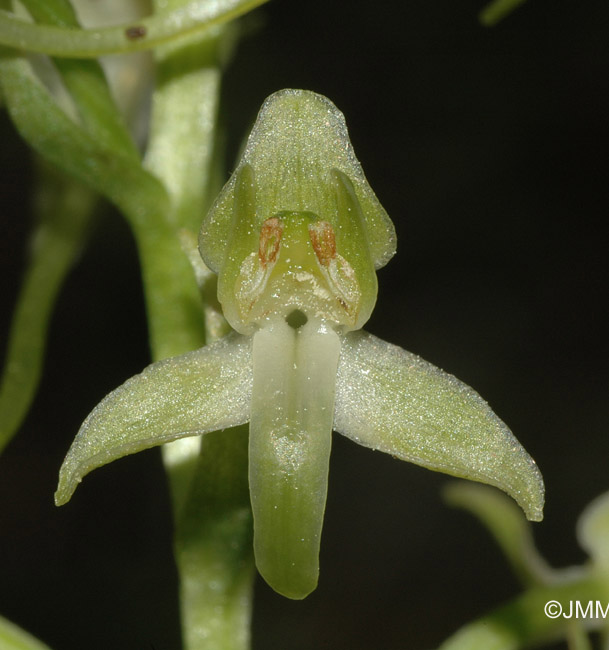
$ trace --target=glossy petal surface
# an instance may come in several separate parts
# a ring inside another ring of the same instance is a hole
[[[61,468],[56,503],[60,505],[68,501],[81,479],[91,470],[129,454],[187,436],[192,436],[245,423],[249,418],[252,382],[251,339],[237,335],[230,335],[213,344],[189,353],[152,364],[104,398],[86,419],[72,445]]]
[[[544,486],[538,467],[507,427],[476,392],[462,382],[415,355],[359,330],[343,337],[337,380],[335,429],[358,443],[434,470],[496,486],[506,492],[516,500],[530,520],[541,520],[544,500]]]

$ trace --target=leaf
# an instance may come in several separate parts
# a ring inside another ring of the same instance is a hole
[[[479,19],[482,24],[489,27],[498,23],[526,1],[527,0],[493,0],[488,3],[480,13]]]
[[[50,650],[47,646],[13,623],[0,616],[0,647],[4,650]]]
[[[48,324],[57,295],[76,257],[80,253],[95,200],[92,193],[78,184],[45,166],[41,168],[43,186],[39,191],[38,202],[39,221],[33,234],[33,248],[13,319],[6,364],[0,388],[0,450],[8,442],[23,420],[34,396],[41,374]],[[138,154],[111,97],[101,68],[96,61],[58,61],[58,67],[81,115],[86,129],[95,141],[109,147],[114,147],[137,160]],[[36,19],[52,21],[56,24],[76,25],[76,18],[69,3],[59,0],[46,0],[43,5],[37,0],[25,0],[24,4]]]
[[[97,142],[110,149],[115,149],[138,160],[139,154],[111,95],[102,67],[97,61],[75,60],[56,58],[54,63],[77,109],[84,127]],[[70,3],[66,0],[23,0],[23,3],[36,22],[64,27],[80,27],[75,13]]]
[[[24,139],[45,158],[70,175],[76,177],[114,202],[123,209],[135,227],[145,225],[139,222],[145,214],[157,211],[167,204],[167,198],[163,187],[154,177],[143,170],[138,162],[128,155],[108,149],[68,117],[34,75],[27,61],[23,57],[5,54],[0,59],[0,83],[11,118]],[[151,209],[157,203],[158,208]]]
[[[337,378],[335,429],[358,443],[434,470],[496,486],[505,491],[516,500],[531,520],[541,520],[544,500],[543,482],[537,466],[508,428],[492,411],[486,402],[470,387],[413,354],[364,332],[348,333],[343,339]]]
[[[530,525],[514,502],[495,489],[482,485],[459,481],[448,483],[443,490],[444,499],[450,505],[463,508],[477,517],[493,536],[505,555],[514,571],[524,585],[551,583],[554,577],[550,567],[536,549]]]
[[[81,427],[62,465],[56,497],[57,506],[66,503],[83,477],[94,469],[126,455],[181,438],[239,425],[248,422],[252,384],[251,339],[234,334],[196,351],[154,363],[109,394],[90,414]]]
[[[167,217],[170,213],[169,199],[163,185],[131,156],[106,148],[67,116],[33,74],[28,62],[20,56],[0,56],[0,83],[10,115],[23,138],[46,159],[65,172],[106,196],[122,210],[135,233],[139,250],[146,293],[151,345],[156,358],[163,358],[199,347],[204,341],[203,319],[197,287],[187,260],[181,251],[179,238],[174,226]]]
[[[49,322],[54,304],[65,278],[82,249],[96,197],[81,185],[47,168],[42,166],[42,182],[37,199],[39,221],[33,234],[30,258],[13,317],[2,381],[0,385],[0,450],[8,443],[22,422],[34,397],[41,374]]]

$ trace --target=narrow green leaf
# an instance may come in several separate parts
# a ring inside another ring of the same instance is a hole
[[[450,483],[443,488],[443,495],[446,502],[453,506],[461,507],[475,515],[493,536],[501,548],[516,574],[525,586],[551,583],[554,576],[551,568],[536,549],[530,525],[514,502],[495,489],[482,485],[459,481]]]
[[[86,184],[106,196],[124,210],[136,228],[149,213],[157,211],[167,205],[167,199],[163,186],[154,177],[143,170],[140,164],[131,157],[106,148],[66,115],[34,75],[27,61],[18,55],[5,54],[0,57],[0,83],[11,118],[24,139],[45,158],[67,173],[81,180]],[[155,225],[141,223],[142,227]],[[151,209],[155,202],[158,207]]]
[[[22,421],[34,396],[41,372],[48,323],[54,302],[66,275],[80,251],[94,201],[93,194],[77,182],[68,179],[44,166],[44,184],[37,203],[41,214],[33,236],[35,244],[18,301],[11,332],[4,376],[0,388],[0,449],[8,442]],[[93,140],[111,149],[115,148],[136,159],[138,154],[112,100],[102,71],[96,61],[59,61],[59,68],[78,108],[86,128]],[[76,25],[76,18],[69,3],[62,0],[46,0],[42,4],[36,0],[23,0],[35,19],[53,21],[57,24]]]
[[[0,450],[8,443],[22,422],[33,399],[41,374],[48,327],[53,306],[66,276],[82,248],[95,201],[95,196],[80,184],[44,166],[36,206],[39,219],[33,234],[30,258],[15,310],[8,344],[6,360],[0,388]]]
[[[0,616],[0,647],[3,650],[50,650],[47,646],[37,639],[16,625]]]
[[[35,20],[40,23],[65,27],[78,27],[77,17],[70,0],[21,0],[21,3]]]
[[[0,44],[19,49],[70,58],[96,58],[102,55],[132,52],[151,49],[159,45],[187,35],[206,30],[230,21],[263,4],[268,0],[223,0],[211,3],[206,0],[195,0],[187,5],[170,12],[162,12],[133,23],[99,29],[78,29],[32,24],[18,18],[9,12],[0,10]]]
[[[506,426],[475,391],[455,378],[407,351],[383,341],[363,331],[349,333],[343,337],[337,381],[335,429],[358,443],[434,470],[496,486],[505,491],[517,501],[529,519],[539,521],[543,517],[544,489],[541,475],[535,463]]]
[[[493,26],[499,22],[511,13],[527,0],[493,0],[480,12],[479,19],[482,24],[486,26]]]
[[[170,212],[169,200],[162,184],[130,156],[105,148],[83,129],[68,118],[33,74],[27,61],[20,56],[0,56],[0,83],[10,115],[23,138],[45,158],[61,169],[107,197],[121,209],[134,230],[140,254],[150,327],[151,346],[156,359],[175,355],[201,346],[204,342],[203,318],[197,286],[186,257],[181,250],[178,233],[167,217]]]
[[[56,497],[57,506],[66,503],[84,476],[94,469],[126,455],[180,438],[199,435],[212,431],[245,423],[249,418],[252,378],[251,351],[251,339],[236,335],[230,335],[213,344],[186,354],[156,362],[112,392],[92,411],[83,424],[62,465]]]

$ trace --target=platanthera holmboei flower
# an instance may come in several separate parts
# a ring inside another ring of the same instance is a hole
[[[396,251],[394,227],[367,182],[348,137],[344,117],[328,99],[309,91],[283,90],[266,99],[239,164],[204,221],[200,235],[200,252],[207,265],[218,274],[218,296],[227,319],[236,332],[199,350],[153,364],[106,397],[86,419],[62,465],[56,503],[66,503],[82,477],[95,468],[123,456],[155,445],[249,422],[249,482],[254,521],[254,549],[258,570],[272,587],[288,597],[303,598],[317,585],[319,547],[326,496],[332,429],[358,443],[435,470],[497,486],[512,496],[532,521],[542,518],[543,483],[537,466],[504,424],[474,390],[413,354],[360,330],[374,307],[377,292],[376,269],[384,265]]]

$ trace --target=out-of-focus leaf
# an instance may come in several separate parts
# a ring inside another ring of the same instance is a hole
[[[526,0],[493,0],[479,13],[479,19],[482,24],[486,26],[492,26],[498,23],[518,7],[526,2]]]
[[[15,310],[2,382],[0,386],[0,450],[9,441],[21,423],[35,394],[41,373],[48,325],[54,303],[64,279],[81,249],[95,200],[92,191],[45,166],[41,170],[41,186],[37,195],[38,220],[33,237],[33,244],[27,269]],[[93,61],[57,60],[58,69],[82,119],[83,127],[95,141],[111,150],[117,150],[132,158],[138,164],[138,154],[111,96],[102,70],[98,63]],[[76,16],[67,0],[24,0],[25,5],[35,19],[65,26],[77,26]]]
[[[443,488],[444,499],[451,505],[463,508],[477,517],[484,524],[500,546],[515,572],[525,585],[549,583],[552,579],[552,571],[535,547],[530,524],[526,520],[522,512],[513,501],[497,490],[483,485],[461,481],[450,483]]]
[[[167,217],[170,211],[168,196],[162,184],[142,167],[133,157],[105,147],[66,115],[34,75],[27,61],[17,55],[6,54],[0,57],[0,83],[10,115],[23,138],[45,158],[67,173],[106,196],[120,208],[133,228],[138,243],[146,292],[150,329],[151,346],[157,359],[200,347],[204,342],[204,330],[198,290],[186,256],[182,253],[177,232]]]
[[[135,227],[139,225],[152,225],[145,220],[149,214],[158,212],[167,206],[167,196],[160,182],[142,169],[141,165],[130,156],[108,149],[67,116],[35,76],[26,60],[19,55],[11,54],[5,50],[0,59],[0,83],[11,118],[24,139],[45,158],[67,173],[77,178],[106,196],[122,209]]]
[[[607,589],[600,581],[593,578],[586,572],[580,571],[555,584],[528,589],[526,592],[490,613],[464,626],[441,645],[439,650],[513,650],[532,647],[567,636],[576,618],[576,604],[587,606],[597,601],[607,603]],[[589,629],[598,629],[605,621],[601,618],[590,618],[585,622]]]
[[[36,205],[39,220],[34,231],[28,265],[14,314],[0,390],[0,450],[7,444],[22,422],[33,399],[41,374],[48,327],[53,306],[64,279],[80,252],[87,233],[87,227],[95,202],[95,195],[79,183],[66,178],[44,166]]]
[[[3,650],[50,650],[47,646],[37,639],[16,625],[0,616],[0,647]]]

